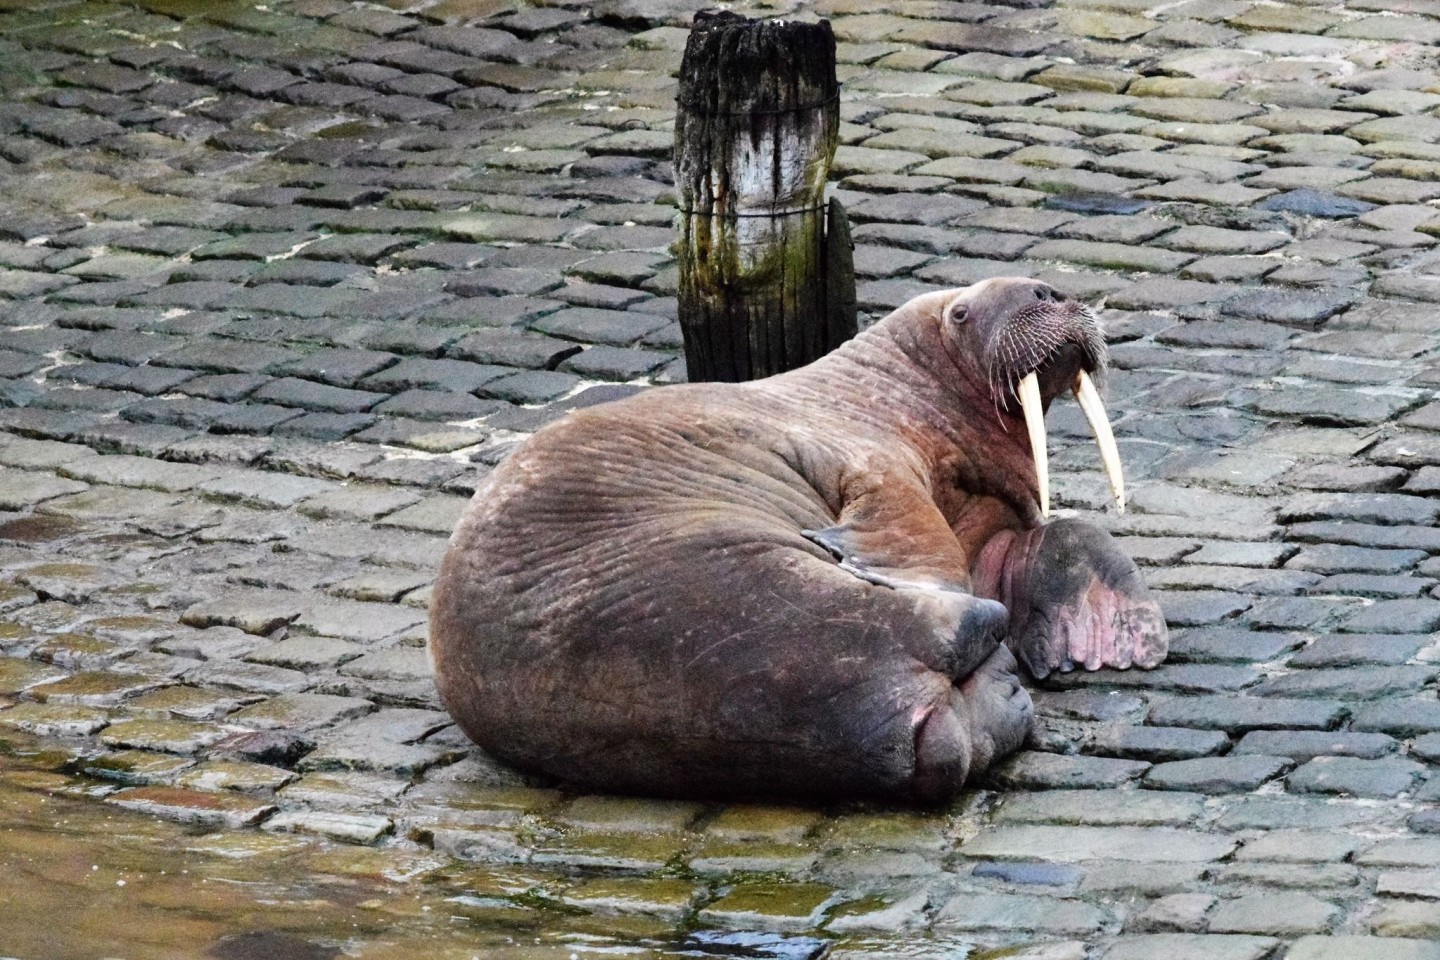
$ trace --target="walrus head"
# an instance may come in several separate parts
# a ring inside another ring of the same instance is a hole
[[[1102,379],[1109,359],[1103,336],[1091,310],[1044,283],[1024,278],[995,278],[955,291],[941,310],[946,342],[958,347],[956,363],[977,364],[998,413],[1023,416],[1029,437],[1038,483],[1042,517],[1049,514],[1048,455],[1043,417],[1051,401],[1064,391],[1073,392],[1093,430],[1118,510],[1123,512],[1125,499],[1123,474],[1114,437],[1095,382]]]

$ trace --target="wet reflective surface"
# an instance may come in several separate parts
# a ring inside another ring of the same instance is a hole
[[[188,960],[204,956],[225,960],[317,960],[333,957],[568,957],[572,954],[632,955],[649,952],[638,945],[645,926],[617,920],[612,931],[602,922],[566,923],[575,917],[537,905],[546,878],[528,872],[443,866],[444,859],[248,832],[205,832],[104,805],[85,795],[100,790],[100,784],[49,770],[57,758],[33,743],[8,742],[0,761],[0,904],[4,904],[3,953],[21,960],[78,960],[100,956],[141,960]]]
[[[576,888],[576,878],[520,867],[463,864],[426,852],[351,846],[306,838],[189,827],[96,802],[111,786],[64,772],[71,758],[37,740],[0,740],[0,908],[4,911],[2,955],[19,960],[194,960],[328,960],[335,957],[392,958],[546,958],[700,956],[749,956],[799,960],[820,955],[830,944],[813,937],[680,931],[696,885],[681,879],[643,881],[650,889],[626,889],[637,880],[593,880]],[[598,913],[575,906],[575,896],[588,897]],[[555,896],[563,885],[571,889],[565,901]],[[661,909],[668,893],[675,908]]]

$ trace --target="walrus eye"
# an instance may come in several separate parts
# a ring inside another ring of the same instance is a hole
[[[967,304],[957,301],[951,303],[946,309],[946,316],[947,320],[957,323],[963,322],[967,319],[968,309]]]

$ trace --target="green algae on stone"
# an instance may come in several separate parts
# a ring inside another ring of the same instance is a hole
[[[343,846],[330,846],[315,851],[307,860],[307,866],[320,874],[349,877],[362,877],[393,882],[428,882],[429,876],[444,868],[449,861],[432,853],[408,849]]]
[[[118,660],[134,653],[133,649],[120,646],[94,636],[79,633],[52,634],[31,650],[31,657],[68,669],[90,670],[103,669]]]
[[[800,807],[747,805],[729,805],[705,826],[706,837],[745,842],[764,841],[779,844],[793,844],[803,839],[823,818],[817,811]]]
[[[87,601],[93,594],[118,584],[118,579],[114,573],[106,568],[91,564],[58,562],[42,564],[22,570],[16,576],[17,581],[44,596],[70,602]]]
[[[701,874],[754,873],[765,874],[797,874],[810,870],[820,858],[819,849],[804,845],[760,841],[752,842],[705,838],[691,850],[688,866],[691,870]]]
[[[260,862],[270,865],[278,864],[286,857],[309,849],[312,842],[299,837],[246,831],[242,832],[212,834],[188,840],[184,847],[188,850],[214,855],[233,861],[243,861],[258,858]]]
[[[126,808],[181,822],[235,828],[256,823],[273,813],[276,808],[274,803],[231,793],[210,793],[158,786],[149,786],[123,790],[106,797],[104,801]]]
[[[35,636],[35,631],[22,624],[8,621],[0,620],[0,649],[9,648],[13,649],[19,646],[16,642],[24,638],[29,638]]]
[[[704,808],[699,803],[630,797],[586,795],[577,798],[553,816],[557,821],[596,833],[649,833],[682,831],[696,819]]]
[[[11,620],[25,625],[38,632],[55,632],[74,628],[83,616],[79,608],[63,601],[49,600],[11,612]]]
[[[460,781],[428,780],[411,789],[406,798],[423,806],[464,814],[493,812],[515,818],[522,815],[541,814],[555,807],[561,798],[560,791],[533,787],[484,786]]]
[[[702,889],[693,882],[670,878],[649,879],[620,877],[597,879],[584,882],[564,892],[559,898],[562,903],[594,913],[615,914],[638,914],[678,923],[690,911]]]
[[[243,702],[238,695],[183,684],[154,689],[126,703],[126,709],[134,715],[147,718],[172,718],[199,721],[220,719],[240,708]]]
[[[926,910],[930,901],[930,895],[922,886],[905,890],[883,892],[842,904],[833,909],[825,926],[827,933],[854,933],[858,932],[899,933],[923,928],[927,922]]]
[[[370,773],[345,771],[341,772],[309,773],[282,789],[281,796],[290,801],[325,809],[369,809],[396,799],[408,789],[409,781]]]
[[[7,657],[0,657],[0,695],[14,695],[19,694],[38,684],[53,682],[67,676],[64,672],[54,667]]]
[[[394,823],[387,817],[372,814],[309,810],[297,810],[278,813],[263,824],[264,830],[313,834],[348,843],[371,844],[393,831]]]
[[[828,849],[871,849],[931,852],[950,850],[952,843],[948,835],[949,823],[946,817],[938,814],[895,812],[891,813],[856,814],[837,819],[831,833],[826,839],[824,846]]]
[[[505,898],[476,896],[468,894],[462,894],[445,899],[446,910],[472,923],[509,929],[529,930],[539,926],[546,917],[546,912],[533,905],[518,902]]]
[[[145,749],[192,756],[206,747],[211,746],[228,736],[232,731],[212,724],[162,719],[133,719],[114,723],[101,734],[101,742],[108,746]]]
[[[542,941],[552,940],[559,944],[583,943],[588,940],[599,943],[609,942],[618,944],[649,943],[674,939],[679,933],[675,923],[667,919],[641,914],[608,914],[556,915],[552,912],[546,919],[546,928],[536,931]]]
[[[36,601],[36,593],[11,583],[0,583],[0,613],[31,604]]]
[[[297,778],[297,774],[280,768],[263,764],[229,760],[211,760],[199,764],[176,779],[177,786],[204,791],[217,791],[256,792],[276,790]]]
[[[737,885],[719,899],[700,910],[696,918],[701,924],[725,927],[791,931],[812,929],[820,925],[828,908],[840,899],[834,888],[814,883],[755,883]]]
[[[559,872],[550,872],[517,865],[477,865],[450,860],[444,867],[425,876],[424,882],[441,890],[461,892],[481,897],[496,897],[519,898],[537,902],[553,900],[567,878]]]
[[[686,848],[686,838],[677,834],[650,835],[634,833],[597,833],[576,831],[538,844],[533,852],[532,861],[537,864],[551,863],[635,873],[647,873],[660,870],[682,857]]]
[[[110,721],[110,714],[103,709],[63,704],[48,704],[24,702],[0,712],[0,726],[23,731],[45,737],[67,737],[88,736],[103,730]]]
[[[375,710],[375,705],[364,699],[327,694],[305,693],[290,693],[271,697],[265,701],[243,708],[230,718],[233,723],[256,729],[308,730],[363,716]]]
[[[191,766],[193,761],[182,757],[142,750],[123,750],[103,754],[80,763],[80,770],[85,774],[130,785],[153,785],[170,783],[178,773]]]
[[[161,686],[166,682],[155,678],[101,671],[86,671],[33,688],[30,692],[33,697],[41,702],[87,706],[114,706],[136,695]]]

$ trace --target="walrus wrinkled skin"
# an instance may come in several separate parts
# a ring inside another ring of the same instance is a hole
[[[432,596],[430,649],[441,699],[468,735],[497,758],[588,788],[671,796],[830,799],[871,797],[940,803],[1026,738],[1033,708],[1017,677],[1016,655],[1037,676],[1076,665],[1154,666],[1166,653],[1165,623],[1130,562],[1103,531],[1074,520],[1042,524],[1036,468],[1015,390],[1023,375],[1035,372],[1044,404],[1105,362],[1103,341],[1089,312],[1038,281],[1003,279],[918,297],[830,355],[802,369],[753,383],[671,386],[567,415],[518,448],[479,490],[453,536]]]

